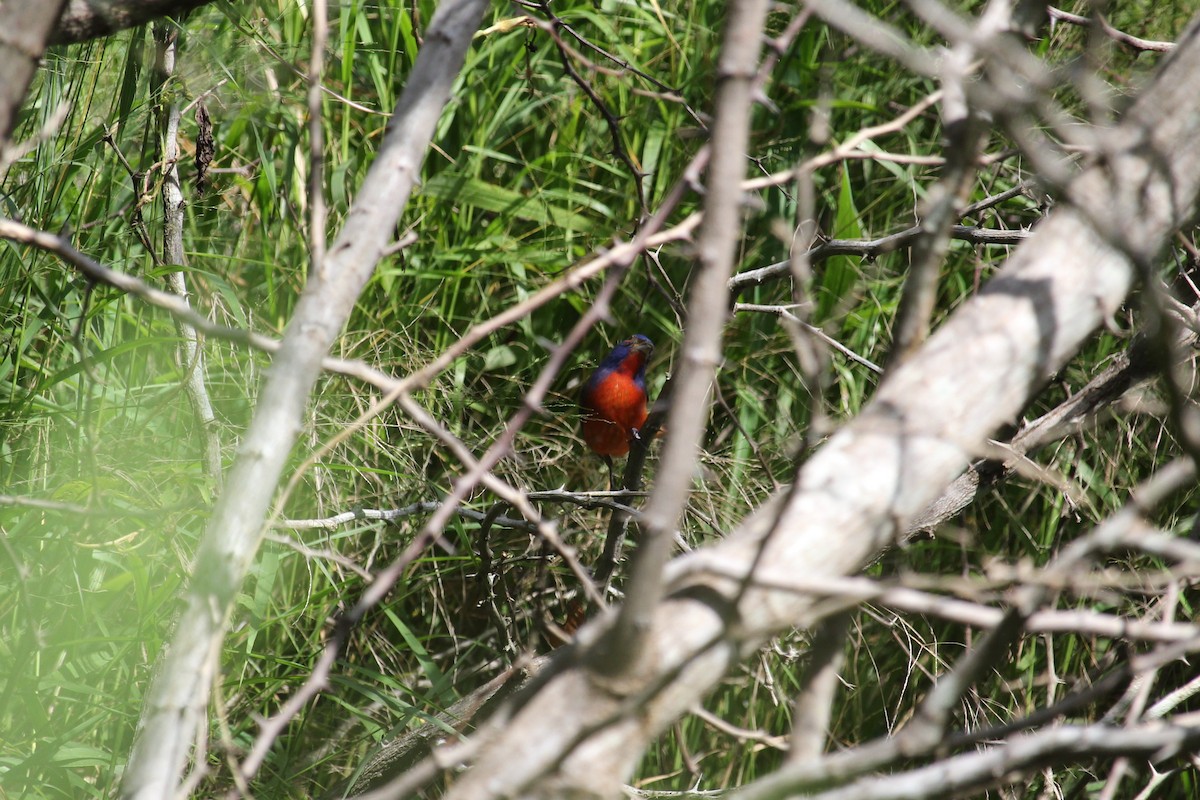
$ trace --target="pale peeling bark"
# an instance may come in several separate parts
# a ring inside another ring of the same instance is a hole
[[[164,86],[175,73],[178,39],[173,29],[160,25],[155,27],[156,55],[154,90],[165,165],[161,193],[163,206],[162,261],[169,265],[184,266],[188,264],[184,246],[185,202],[178,166],[181,155],[179,140],[181,113],[179,104],[167,96]],[[207,387],[207,368],[203,345],[196,328],[178,319],[175,323],[181,340],[176,354],[184,375],[183,384],[196,416],[206,472],[215,484],[219,483],[222,472],[221,452],[216,418]],[[178,270],[167,273],[165,280],[171,291],[190,307],[190,295],[185,271]]]
[[[998,427],[1012,422],[1023,406],[1122,302],[1135,277],[1132,261],[1153,258],[1172,231],[1192,215],[1200,180],[1200,97],[1193,88],[1200,75],[1200,45],[1195,24],[1183,36],[1175,55],[1109,138],[1106,157],[1075,179],[1068,196],[1087,211],[1065,207],[1051,215],[980,295],[965,305],[886,381],[865,411],[837,434],[806,464],[794,489],[785,490],[719,545],[677,559],[668,569],[669,594],[654,612],[643,670],[618,682],[600,680],[587,670],[588,652],[613,617],[607,615],[579,631],[580,645],[561,657],[574,660],[518,708],[477,734],[480,749],[473,768],[456,779],[448,798],[616,796],[650,741],[713,687],[736,660],[770,635],[805,622],[814,598],[788,588],[798,577],[847,575],[869,562],[966,467],[971,456]]]
[[[246,434],[198,552],[180,620],[156,668],[121,789],[122,798],[165,798],[177,795],[193,745],[207,741],[205,711],[232,602],[257,551],[267,510],[300,427],[308,398],[325,357],[387,245],[416,180],[430,139],[487,3],[483,0],[444,0],[433,17],[413,71],[408,75],[387,135],[342,230],[308,283],[263,387],[254,419]]]

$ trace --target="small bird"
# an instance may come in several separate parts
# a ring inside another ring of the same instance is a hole
[[[584,386],[580,402],[584,415],[582,425],[583,438],[591,449],[605,460],[612,478],[612,457],[627,455],[631,442],[647,419],[647,398],[645,380],[645,366],[655,347],[648,337],[638,334],[619,343],[603,360]]]

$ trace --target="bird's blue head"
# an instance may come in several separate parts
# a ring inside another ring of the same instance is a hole
[[[649,337],[641,334],[636,334],[631,337],[618,343],[599,365],[598,372],[622,371],[633,376],[638,383],[644,383],[645,366],[654,351],[654,346]]]
[[[638,372],[644,371],[647,362],[654,353],[654,342],[650,341],[650,337],[637,333],[624,341],[618,343],[600,364],[600,368],[616,369],[621,366],[632,356],[639,367]]]

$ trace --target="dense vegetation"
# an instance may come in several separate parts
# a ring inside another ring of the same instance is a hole
[[[170,316],[120,291],[90,282],[48,252],[0,243],[0,630],[0,786],[8,796],[81,797],[110,795],[127,758],[150,671],[166,637],[219,484],[204,466],[203,431],[183,386],[179,330]],[[553,7],[564,52],[546,29],[511,23],[522,11],[498,4],[474,43],[403,223],[416,237],[380,264],[333,356],[361,359],[398,377],[425,365],[473,327],[522,302],[584,258],[630,236],[671,190],[704,142],[725,4],[570,0]],[[24,108],[18,139],[54,131],[2,179],[0,214],[64,236],[93,259],[157,285],[169,271],[185,274],[194,307],[218,324],[279,336],[309,271],[309,135],[305,97],[311,27],[306,4],[260,2],[206,7],[178,24],[180,61],[156,96],[153,40],[149,27],[51,51]],[[462,469],[452,452],[394,407],[358,425],[378,391],[332,373],[320,382],[271,531],[232,619],[215,692],[203,793],[217,795],[233,784],[230,765],[259,735],[257,723],[307,678],[333,617],[359,596],[368,574],[397,556]],[[423,723],[527,652],[546,653],[580,590],[572,573],[527,530],[460,515],[349,639],[326,692],[289,725],[251,788],[259,797],[316,796],[353,772],[378,743]],[[739,308],[726,330],[716,401],[681,535],[691,547],[719,537],[794,474],[795,465],[870,398],[888,354],[909,251],[900,249],[873,257],[839,256],[815,261],[807,287],[785,277],[746,289],[736,300],[765,308],[811,298],[807,319],[861,359],[830,349],[814,383],[778,313]],[[1179,451],[1163,402],[1151,386],[1036,456],[1040,467],[988,489],[960,518],[876,563],[871,574],[948,576],[1003,591],[995,564],[1044,564],[1063,544],[1125,504],[1131,488]],[[753,120],[748,176],[772,176],[866,128],[891,122],[938,88],[814,18],[791,30],[795,8],[778,7],[767,25],[782,46]],[[864,241],[909,229],[939,168],[943,134],[935,105],[870,143],[875,156],[832,160],[805,182],[783,180],[747,194],[741,270],[787,261],[809,199],[821,237]],[[613,342],[640,331],[659,345],[647,376],[654,397],[670,378],[695,254],[686,240],[649,251],[623,276],[606,318],[587,339],[495,473],[524,491],[607,489],[608,474],[579,438],[576,393],[589,370]],[[747,783],[779,765],[810,639],[800,631],[765,648],[649,751],[632,783],[646,789],[726,788]],[[330,232],[340,228],[416,56],[433,3],[392,6],[347,2],[332,9],[321,106]],[[832,746],[851,746],[894,730],[976,634],[963,624],[866,605],[856,611],[831,726]],[[502,327],[440,374],[417,399],[476,454],[501,435],[564,334],[591,305],[605,278],[596,278]],[[1121,655],[1110,638],[1032,636],[962,701],[964,720],[979,727],[1046,704],[1061,690],[1053,675],[1083,676]],[[216,156],[204,192],[188,176],[184,266],[161,261],[161,105],[185,106],[182,147],[191,157],[198,100],[215,120]],[[206,373],[224,463],[232,462],[270,358],[239,343],[205,337]],[[1028,46],[1047,61],[1097,70],[1120,108],[1161,56],[1107,45],[1091,50],[1081,29],[1061,24]],[[1010,248],[954,241],[942,268],[935,323],[961,304],[1002,263]],[[1135,302],[1025,412],[1037,418],[1095,376],[1141,325]],[[610,509],[534,496],[587,566],[598,558]],[[967,203],[998,195],[1033,177],[1015,145],[995,130]],[[1188,4],[1120,3],[1111,24],[1147,39],[1174,39],[1190,15]],[[963,220],[993,230],[1035,226],[1051,201],[1031,188]],[[1159,581],[1062,602],[1134,613],[1158,600]],[[926,45],[938,37],[900,4],[873,2],[871,11]],[[1057,784],[1084,797],[1106,768],[1034,777],[1028,797]],[[349,511],[405,508],[406,516],[311,528],[291,523]],[[1195,493],[1183,492],[1157,511],[1160,527],[1187,532]],[[1191,234],[1161,267],[1172,280],[1195,262]],[[1059,100],[1082,119],[1102,115],[1065,83]],[[670,219],[681,222],[704,201],[691,190]],[[487,514],[497,500],[477,491],[465,508]],[[1176,586],[1180,618],[1191,618],[1191,588]],[[1180,791],[1195,789],[1187,773],[1172,778]],[[548,7],[520,4],[543,21]]]

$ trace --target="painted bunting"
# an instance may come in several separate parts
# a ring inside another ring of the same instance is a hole
[[[611,457],[627,455],[631,440],[645,423],[647,416],[647,398],[645,382],[645,366],[655,347],[648,337],[638,334],[619,343],[603,360],[584,386],[581,396],[581,406],[583,411],[582,434],[589,447],[607,462],[611,471]]]

